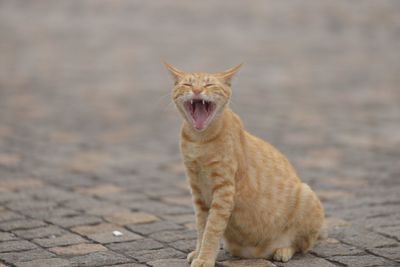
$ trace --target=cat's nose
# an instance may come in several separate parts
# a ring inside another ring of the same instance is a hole
[[[198,87],[197,88],[193,88],[192,90],[195,95],[196,93],[196,95],[201,93],[202,92],[202,88]]]

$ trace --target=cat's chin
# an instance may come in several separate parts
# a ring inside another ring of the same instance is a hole
[[[213,101],[202,99],[192,99],[184,102],[184,109],[187,117],[190,123],[196,131],[200,132],[206,130],[206,129],[214,118],[216,114],[217,108],[217,104]]]

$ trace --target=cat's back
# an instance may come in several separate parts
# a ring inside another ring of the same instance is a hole
[[[246,140],[245,144],[246,146],[246,153],[247,161],[249,164],[250,169],[262,170],[263,176],[272,177],[284,177],[287,179],[295,180],[300,182],[300,181],[294,168],[287,158],[276,148],[268,142],[252,134],[245,130],[245,136]]]

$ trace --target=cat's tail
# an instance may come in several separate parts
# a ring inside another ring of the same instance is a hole
[[[323,240],[328,238],[328,229],[327,224],[325,218],[319,233],[318,240]]]

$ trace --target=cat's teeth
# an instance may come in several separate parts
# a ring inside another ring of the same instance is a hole
[[[193,105],[193,100],[191,100],[191,104]]]
[[[205,105],[205,101],[203,100],[202,99],[202,104]]]

